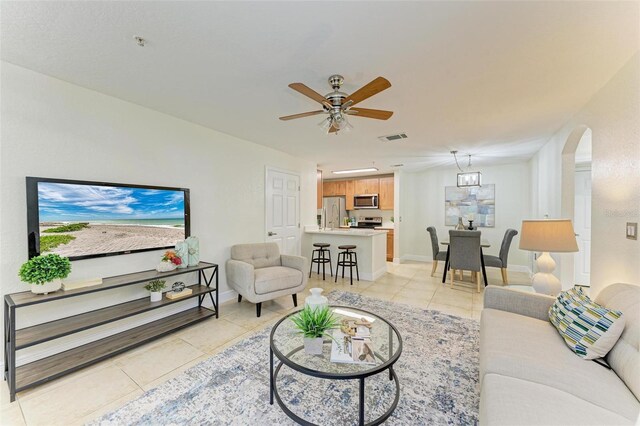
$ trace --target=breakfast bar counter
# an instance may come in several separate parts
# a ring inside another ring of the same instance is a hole
[[[314,243],[327,243],[331,245],[330,248],[333,271],[336,272],[336,264],[339,251],[338,246],[351,244],[358,247],[354,250],[357,254],[360,279],[366,281],[374,281],[386,272],[386,237],[387,231],[383,230],[365,229],[349,229],[345,228],[331,229],[324,229],[312,228],[305,230],[302,243],[302,255],[310,259]],[[349,269],[345,267],[345,278],[349,277]],[[327,264],[326,274],[329,275],[329,269]]]

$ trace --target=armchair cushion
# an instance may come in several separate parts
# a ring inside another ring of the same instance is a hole
[[[280,255],[278,245],[275,243],[256,243],[252,244],[241,244],[232,246],[231,251],[231,258],[234,260],[239,260],[253,265],[255,269],[276,266],[281,266]]]
[[[280,266],[276,266],[272,267],[255,269],[255,293],[260,295],[296,287],[300,285],[303,280],[304,275],[301,270]]]

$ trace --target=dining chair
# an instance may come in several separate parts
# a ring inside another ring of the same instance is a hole
[[[502,277],[503,284],[508,284],[507,267],[507,263],[510,246],[515,235],[517,235],[518,231],[514,229],[507,229],[504,235],[499,254],[499,256],[487,255],[483,255],[485,266],[490,267],[495,267],[500,268]]]
[[[429,232],[431,241],[432,249],[432,253],[433,259],[431,276],[434,276],[438,265],[438,261],[446,261],[446,251],[440,250],[438,238],[436,230],[434,226],[430,226],[426,229]]]
[[[481,231],[470,231],[466,230],[462,231],[450,230],[449,233],[450,240],[449,251],[449,266],[451,270],[451,284],[453,288],[455,273],[456,270],[466,270],[471,271],[476,283],[478,292],[480,292],[480,272],[482,271],[481,248]]]

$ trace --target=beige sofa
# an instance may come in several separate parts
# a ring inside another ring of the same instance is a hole
[[[258,243],[254,244],[243,244],[232,246],[231,251],[231,259],[226,262],[226,276],[229,287],[238,292],[238,303],[244,297],[251,302],[256,304],[256,316],[260,318],[262,302],[287,295],[292,295],[294,306],[297,306],[297,293],[302,291],[306,286],[308,277],[305,272],[308,266],[307,259],[301,256],[281,255],[277,243]]]
[[[614,284],[601,291],[594,300],[602,305],[622,311],[626,318],[625,329],[620,339],[606,357],[611,369],[580,358],[571,351],[548,319],[548,309],[556,299],[552,297],[494,286],[486,287],[480,329],[480,380],[481,384],[480,425],[635,425],[640,415],[640,296],[640,287],[628,284]]]

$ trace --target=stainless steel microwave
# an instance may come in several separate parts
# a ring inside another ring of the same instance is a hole
[[[365,194],[361,195],[354,195],[354,209],[378,209],[378,194]]]

